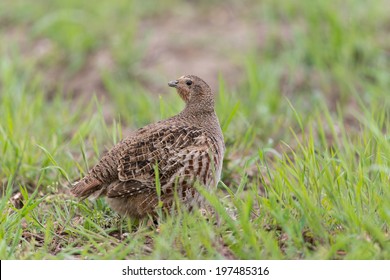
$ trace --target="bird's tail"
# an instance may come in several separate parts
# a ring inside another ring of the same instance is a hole
[[[102,183],[98,180],[89,176],[85,176],[81,181],[77,182],[76,183],[71,190],[71,193],[75,196],[84,199],[91,195],[92,194],[98,191],[102,188]]]

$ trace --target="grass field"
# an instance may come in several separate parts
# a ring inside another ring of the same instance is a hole
[[[116,1],[2,0],[0,8],[0,259],[390,259],[390,137],[390,4],[389,0],[303,1],[265,0],[225,1]],[[221,183],[215,193],[204,193],[211,206],[209,213],[178,211],[177,215],[161,217],[157,227],[146,220],[139,223],[116,215],[102,199],[79,202],[69,194],[70,183],[82,176],[105,151],[130,131],[145,124],[176,114],[184,106],[180,99],[165,83],[184,74],[197,74],[210,83],[218,94],[217,109],[227,146]]]

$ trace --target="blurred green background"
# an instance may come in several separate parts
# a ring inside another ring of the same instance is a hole
[[[388,241],[389,203],[388,179],[390,145],[388,139],[390,111],[390,0],[302,1],[269,0],[217,1],[127,1],[0,0],[0,180],[3,192],[1,208],[3,225],[0,229],[0,255],[4,258],[66,258],[77,254],[87,258],[99,258],[102,249],[95,244],[90,249],[79,249],[81,243],[92,238],[88,229],[106,239],[105,222],[115,216],[101,200],[89,208],[74,204],[68,193],[69,183],[84,174],[103,152],[131,130],[177,113],[184,105],[166,82],[185,74],[196,74],[211,85],[218,97],[217,108],[227,146],[220,192],[225,195],[224,206],[236,208],[235,213],[264,213],[241,221],[232,229],[233,221],[220,228],[202,224],[215,239],[214,230],[237,233],[236,239],[223,235],[223,245],[214,250],[201,239],[167,254],[164,233],[157,238],[154,251],[146,253],[142,248],[152,233],[139,230],[139,243],[124,243],[140,258],[306,258],[390,258]],[[59,220],[67,234],[75,234],[72,229],[78,227],[82,240],[58,238],[61,250],[48,246],[58,234],[55,222]],[[118,245],[113,238],[104,250],[115,251],[106,258],[127,258],[129,253],[115,254]],[[21,194],[24,210],[18,210],[6,201],[16,201],[16,194]],[[88,225],[74,220],[75,216],[92,217]],[[263,250],[250,250],[251,243],[265,245]],[[43,249],[37,249],[35,242],[42,243]],[[349,239],[363,242],[353,245]],[[199,233],[195,223],[188,223]],[[5,196],[7,185],[12,191]],[[18,239],[8,234],[15,231]],[[228,254],[220,248],[230,248]]]

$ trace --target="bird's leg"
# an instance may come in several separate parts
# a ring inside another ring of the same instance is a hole
[[[119,214],[117,214],[118,220],[117,218],[116,226],[118,229],[119,237],[121,241],[122,239],[122,231],[123,221],[123,217]]]

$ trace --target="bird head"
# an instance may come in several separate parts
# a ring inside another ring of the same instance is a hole
[[[175,80],[168,82],[168,86],[176,88],[179,95],[185,102],[187,107],[191,107],[192,108],[197,107],[200,109],[214,108],[214,97],[208,84],[200,78],[194,75],[185,75]]]

